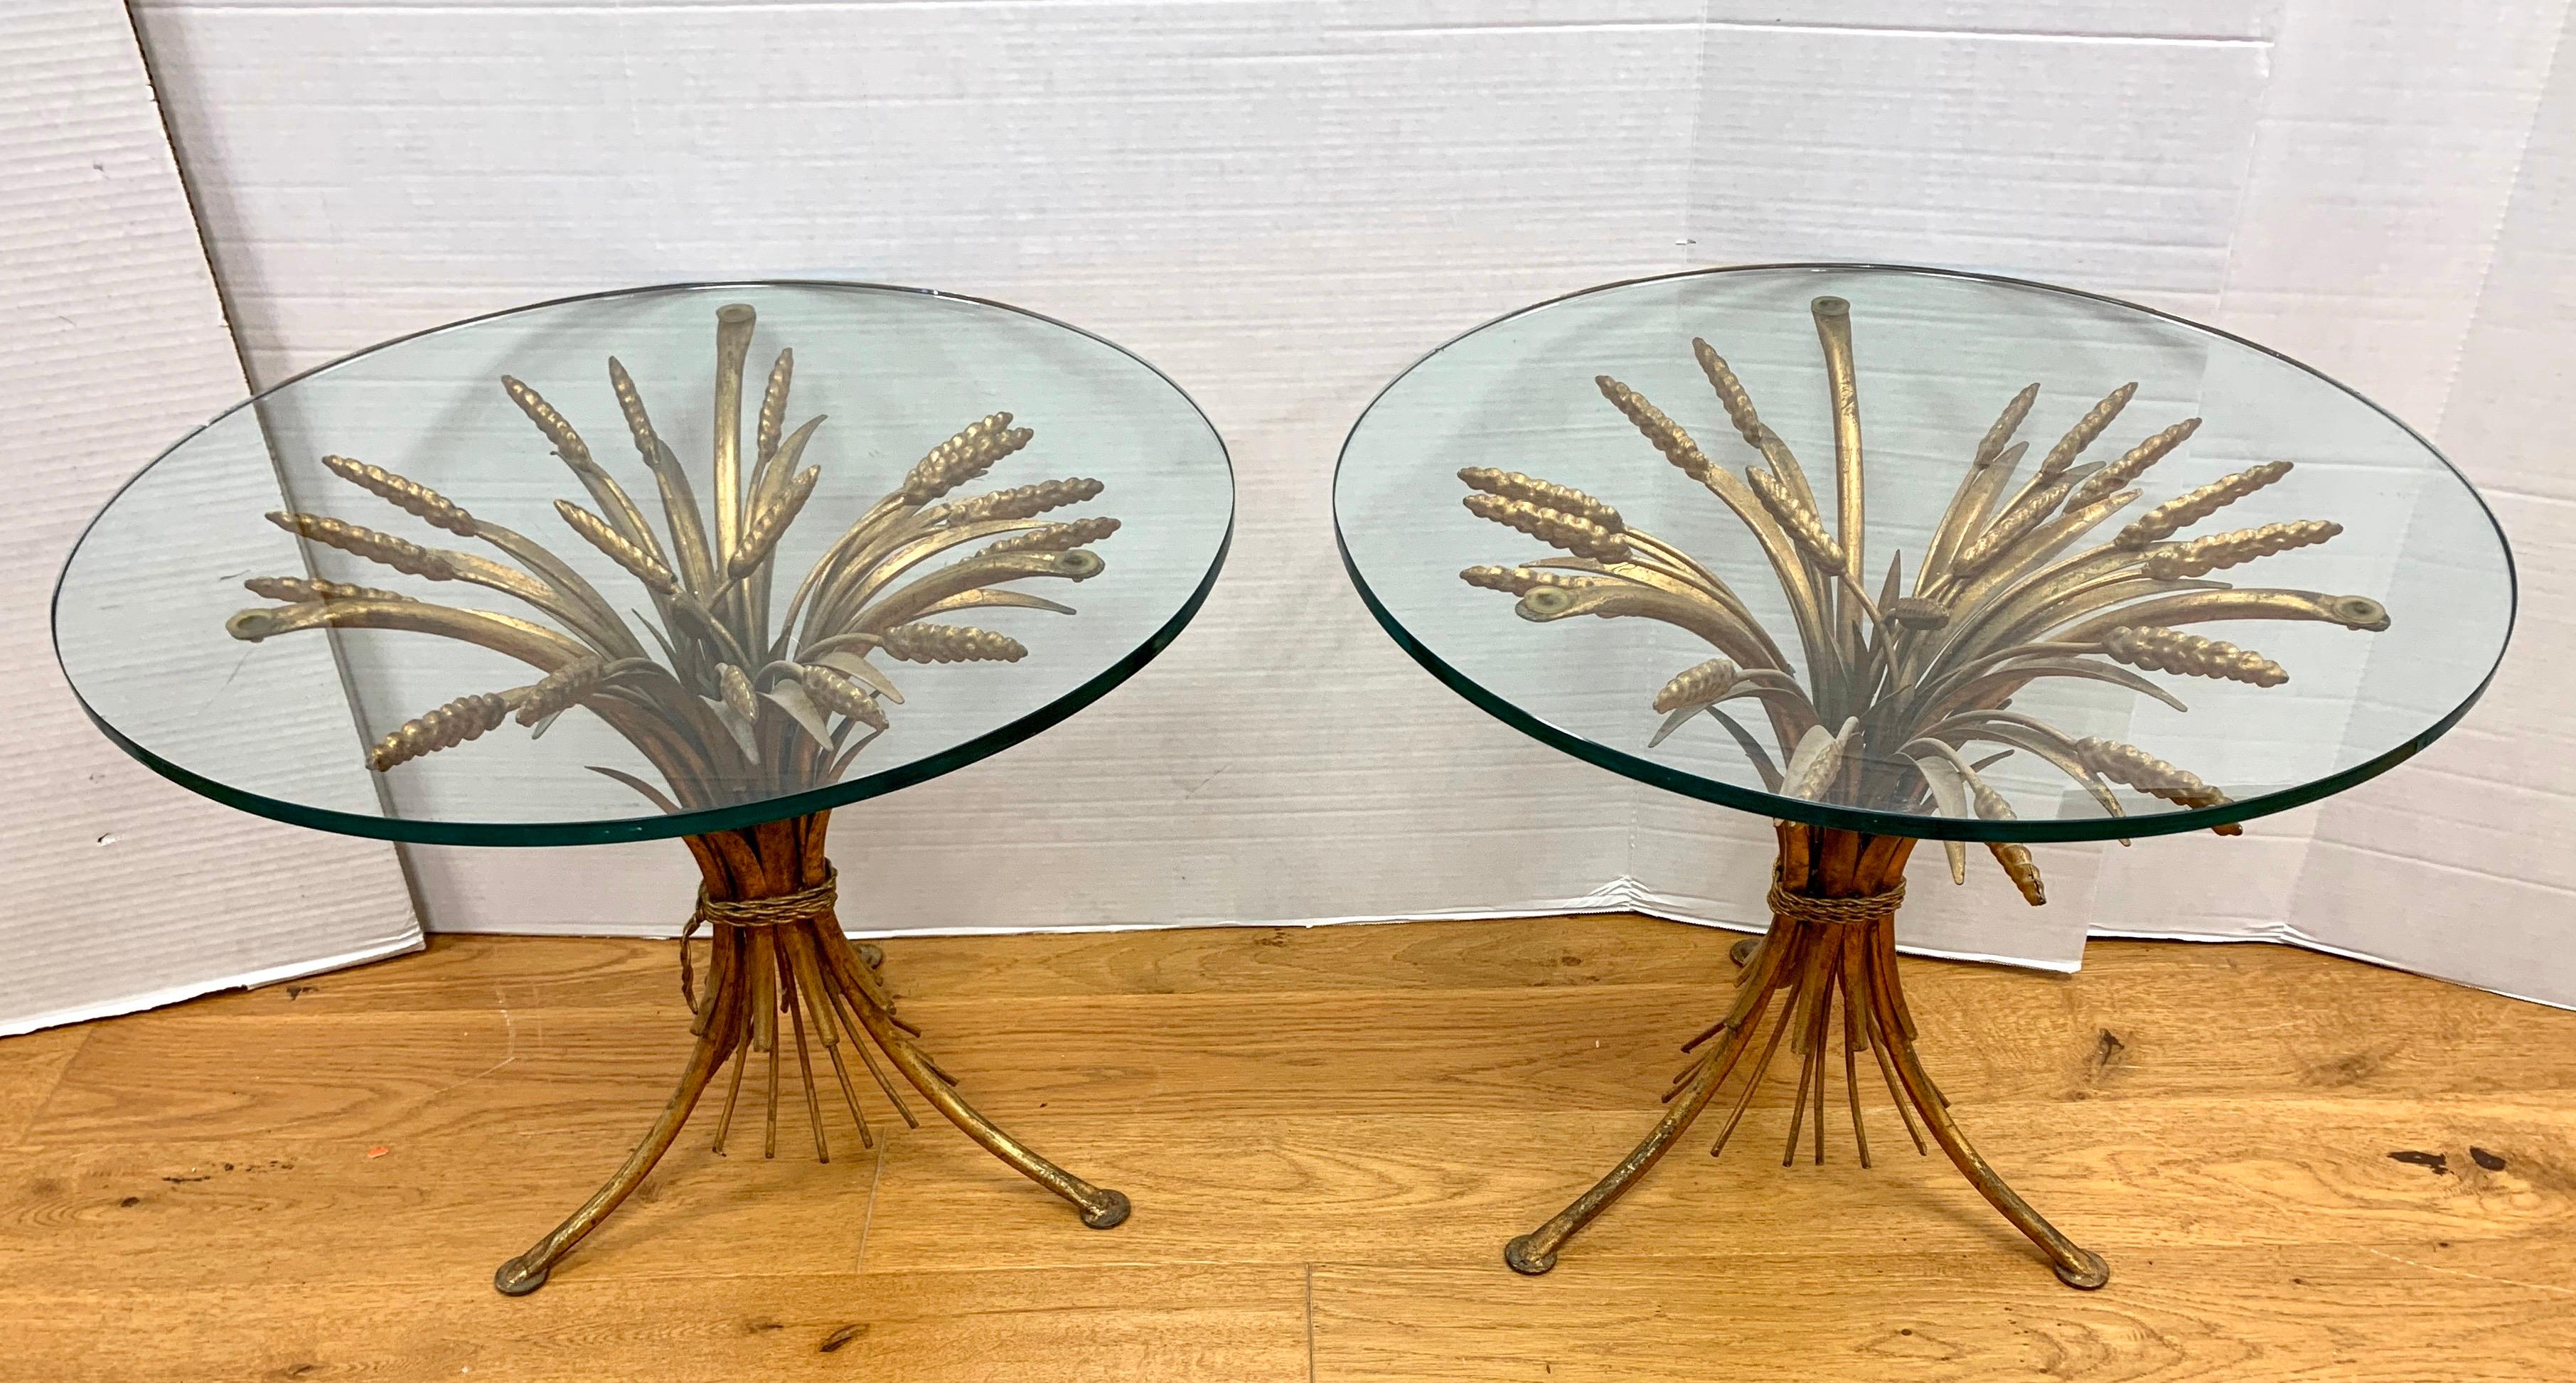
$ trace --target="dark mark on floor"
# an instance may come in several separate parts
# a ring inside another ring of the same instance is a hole
[[[289,985],[285,991],[286,997],[291,1001],[298,999],[304,995],[315,991],[318,986],[304,985]]]
[[[829,1353],[837,1351],[852,1341],[865,1335],[870,1328],[866,1323],[857,1323],[838,1328],[826,1336],[819,1347],[820,1352]]]
[[[2488,1171],[2499,1171],[2505,1169],[2508,1164],[2505,1158],[2481,1147],[2472,1145],[2469,1150],[2470,1158],[2481,1168]]]
[[[122,1207],[131,1207],[140,1203],[140,1197],[136,1196],[126,1196],[120,1200],[119,1205]]]
[[[2094,1048],[2088,1059],[2088,1066],[2091,1073],[2097,1079],[2108,1072],[2109,1068],[2120,1060],[2126,1044],[2106,1027],[2099,1030]]]
[[[2307,1084],[2330,1087],[2350,1086],[2365,1081],[2379,1072],[2396,1048],[2392,1045],[2384,1050],[2355,1052],[2331,1061],[2303,1067],[2300,1078]]]
[[[160,1179],[173,1185],[207,1181],[211,1179],[211,1176],[204,1176],[164,1176]]]
[[[2445,1154],[2413,1150],[2398,1150],[2388,1153],[2390,1159],[2398,1162],[2425,1167],[2437,1175],[2447,1175],[2450,1171]]]

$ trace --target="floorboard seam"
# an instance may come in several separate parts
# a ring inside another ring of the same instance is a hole
[[[83,1029],[67,1051],[56,1061],[50,1077],[43,1080],[40,1088],[31,1091],[21,1115],[0,1126],[0,1142],[17,1143],[29,1141],[56,1095],[62,1090],[73,1067],[89,1046],[96,1030],[96,1024],[90,1024]]]
[[[1314,1309],[1314,1263],[1306,1262],[1303,1268],[1304,1290],[1304,1308],[1306,1331],[1307,1383],[1317,1383],[1316,1335]]]
[[[865,1256],[881,1187],[883,1170],[891,1152],[895,1136],[889,1127],[878,1140],[871,1177],[870,1188],[863,1216],[853,1271],[863,1273],[865,1269]]]

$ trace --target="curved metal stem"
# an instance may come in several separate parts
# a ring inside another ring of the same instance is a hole
[[[726,1060],[735,1062],[723,1123],[729,1126],[745,1069],[757,1050],[768,1058],[764,1154],[774,1155],[781,1100],[778,1088],[782,1042],[775,1007],[784,1000],[817,1156],[829,1160],[806,1031],[808,1014],[839,1079],[863,1147],[874,1145],[838,1049],[844,1036],[879,1080],[880,1087],[907,1124],[913,1118],[868,1051],[877,1047],[923,1096],[980,1146],[1079,1209],[1084,1224],[1107,1230],[1129,1218],[1131,1202],[1119,1191],[1096,1187],[1044,1158],[975,1110],[914,1041],[914,1031],[896,1015],[882,985],[828,912],[760,925],[715,922],[707,993],[698,1009],[698,1039],[665,1110],[613,1176],[555,1229],[496,1271],[494,1285],[506,1295],[524,1295],[544,1284],[552,1268],[635,1190],[674,1141]],[[726,900],[782,897],[820,882],[830,871],[822,856],[823,824],[819,816],[688,840],[707,879],[708,897]]]
[[[1912,1120],[1915,1113],[1959,1170],[1991,1204],[2045,1253],[2058,1277],[2072,1287],[2096,1288],[2109,1279],[2102,1258],[2076,1245],[2022,1200],[1973,1149],[1951,1116],[1947,1101],[1921,1066],[1894,963],[1892,915],[1867,922],[1828,923],[1777,915],[1739,983],[1729,1016],[1709,1035],[1721,1037],[1669,1098],[1670,1106],[1638,1145],[1591,1188],[1535,1230],[1510,1241],[1503,1256],[1513,1270],[1534,1276],[1551,1270],[1563,1245],[1623,1195],[1670,1150],[1712,1101],[1767,1022],[1772,1029],[1739,1094],[1737,1118],[1749,1104],[1783,1035],[1801,1029],[1802,1077],[1792,1121],[1813,1115],[1820,1162],[1829,1017],[1836,990],[1843,995],[1844,1072],[1856,1138],[1861,1138],[1857,1048],[1870,1047],[1919,1152],[1926,1150]],[[1901,876],[1910,841],[1792,825],[1783,827],[1780,874],[1786,889],[1813,897],[1846,898],[1886,892]]]
[[[1740,1023],[1727,1029],[1721,1041],[1701,1063],[1697,1074],[1672,1100],[1666,1112],[1641,1143],[1597,1183],[1536,1230],[1509,1241],[1503,1255],[1508,1266],[1525,1275],[1542,1275],[1554,1267],[1558,1251],[1564,1243],[1607,1209],[1667,1153],[1711,1101],[1750,1042],[1758,1023]]]
[[[843,979],[839,991],[864,1030],[922,1096],[976,1143],[1025,1176],[1076,1206],[1085,1225],[1097,1229],[1113,1228],[1127,1219],[1132,1207],[1124,1193],[1095,1186],[1051,1162],[972,1108],[900,1028],[890,1010],[880,1006],[864,976],[864,964],[835,926],[816,937],[826,969]]]
[[[616,1173],[564,1222],[523,1253],[503,1263],[495,1273],[494,1285],[502,1294],[513,1296],[526,1295],[544,1284],[552,1267],[634,1191],[676,1138],[732,1045],[735,1034],[728,1026],[724,1030],[699,1037],[666,1108]]]
[[[1951,1116],[1947,1102],[1923,1070],[1910,1039],[1889,1043],[1891,1059],[1910,1103],[1922,1114],[1926,1128],[1960,1172],[1991,1205],[2047,1255],[2054,1273],[2069,1286],[2087,1290],[2100,1288],[2110,1279],[2106,1262],[2098,1255],[2075,1244],[2027,1204],[1977,1153]],[[1893,975],[1873,977],[1869,985],[1872,1003],[1877,1006],[1882,1030],[1893,1021],[1893,1009],[1886,1006],[1895,985]]]

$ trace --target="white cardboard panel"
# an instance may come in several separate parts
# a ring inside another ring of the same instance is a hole
[[[1795,4],[1710,3],[1706,0],[1415,0],[1373,4],[1344,1],[1306,5],[1325,27],[1381,32],[1438,33],[1499,29],[1674,25],[1714,21],[1829,30],[1906,30],[1974,33],[2015,32],[2095,38],[2266,39],[2277,29],[2282,0],[1941,0],[1802,0]],[[1097,8],[1092,0],[761,0],[767,8],[816,10],[906,7],[955,13],[979,9]],[[618,7],[613,0],[475,0],[478,9],[602,9]],[[265,0],[261,8],[290,12],[348,8],[346,0]],[[459,0],[371,0],[368,9],[456,9]],[[656,0],[660,9],[739,9],[744,0]],[[1166,8],[1234,6],[1245,0],[1154,0]],[[187,8],[201,0],[148,0],[137,8]]]
[[[2576,379],[2576,343],[2567,330],[2576,302],[2576,72],[2563,30],[2509,202],[2495,219],[2494,246],[2465,331],[2437,439],[2485,492],[2514,544],[2522,593],[2514,646],[2483,702],[2456,731],[2389,776],[2326,803],[2292,920],[2299,934],[2320,944],[2517,995],[2576,1005],[2576,858],[2565,846],[2576,825],[2567,767],[2576,761],[2567,690],[2576,674],[2576,491],[2555,406]]]
[[[269,378],[404,330],[566,291],[675,277],[811,272],[933,284],[1027,303],[1127,343],[1190,387],[1235,447],[1243,520],[1231,570],[1195,630],[1133,685],[1049,735],[951,779],[840,813],[841,857],[875,860],[872,925],[1061,926],[1537,909],[1587,897],[1742,923],[1769,860],[1760,822],[1631,787],[1519,739],[1424,678],[1371,626],[1347,591],[1327,541],[1328,458],[1376,386],[1438,341],[1502,310],[1594,282],[1697,263],[1845,256],[1944,262],[2073,282],[2220,321],[2379,393],[2419,425],[2439,418],[2565,2],[2526,0],[2466,25],[2449,6],[2286,0],[1713,3],[1035,3],[736,5],[160,3],[142,11],[254,370]],[[1907,939],[1938,950],[2071,964],[2083,929],[2276,938],[2305,908],[2313,807],[2224,841],[2198,837],[2048,850],[2053,904],[2030,914],[1991,875],[1955,894],[1924,867]],[[613,872],[582,852],[415,852],[433,914],[446,926],[668,929],[690,873],[676,845],[619,850]],[[2538,721],[2492,703],[2470,722],[2510,742]],[[2516,659],[2562,659],[2527,618]],[[2365,901],[2402,915],[2405,888]]]
[[[1125,6],[972,10],[661,13],[641,71],[609,41],[631,16],[542,14],[153,12],[169,43],[210,224],[263,369],[278,369],[440,318],[584,284],[689,272],[829,271],[987,292],[1070,318],[1132,346],[1191,386],[1229,440],[1240,474],[1238,537],[1228,573],[1193,629],[1132,684],[1049,734],[973,769],[835,815],[855,925],[949,929],[1431,914],[1574,905],[1620,876],[1630,787],[1496,725],[1421,674],[1371,623],[1343,578],[1329,538],[1329,464],[1344,428],[1384,380],[1442,337],[1537,296],[1677,264],[1695,51],[1650,28],[1512,29],[1427,41],[1331,28],[1318,6]],[[675,927],[691,873],[676,844],[608,852],[416,851],[424,894],[442,925],[614,930]],[[336,129],[328,222],[312,217],[312,129]],[[491,52],[549,54],[550,86],[469,62]],[[293,73],[273,70],[281,44],[308,55]],[[766,106],[740,99],[756,73]]]
[[[2568,6],[2564,0],[2526,0],[2468,10],[2442,4],[2354,4],[2346,0],[2288,0],[2256,136],[2254,173],[2233,241],[2220,325],[2324,369],[2429,434],[2441,425],[2468,331]]]
[[[2372,396],[2427,434],[2443,424],[2455,381],[2464,387],[2485,367],[2460,355],[2556,41],[2564,0],[2501,6],[2468,25],[2452,7],[2291,1],[2277,23],[2246,197],[2232,229],[2224,295],[2210,321],[2299,357]],[[2439,765],[2486,734],[2515,739],[2548,723],[2535,706],[2490,698],[2428,755],[2333,801],[2250,825],[2242,839],[2180,838],[2113,855],[2096,898],[2099,931],[2130,935],[2299,941],[2397,963],[2428,946],[2453,952],[2453,967],[2484,968],[2488,986],[2533,993],[2499,981],[2501,958],[2426,926],[2420,902],[2449,888],[2439,868],[2392,868],[2360,890],[2350,886],[2349,853],[2312,853],[2309,842],[2337,815],[2369,802],[2411,802],[2426,825],[2457,812],[2493,815],[2496,774],[2444,783]],[[2566,659],[2564,638],[2533,627],[2528,599],[2506,674]],[[2491,439],[2460,440],[2437,434],[2492,498]],[[2527,532],[2511,525],[2527,587],[2534,570]],[[2421,932],[2418,945],[2382,946]]]
[[[2221,292],[2267,67],[2263,44],[2213,41],[2064,42],[2059,36],[1922,29],[1839,33],[1713,24],[1706,31],[1689,216],[1694,255],[1719,263],[1813,258],[1957,263],[2084,285],[2203,315]],[[1980,847],[1971,847],[1970,887],[1952,890],[1936,845],[1919,848],[1900,931],[1908,945],[1948,954],[2010,957],[2053,968],[2075,968],[2088,928],[2131,925],[2140,899],[2102,880],[2127,865],[2097,845],[2054,846],[2037,852],[2052,903],[2031,911]],[[1684,910],[1749,922],[1760,894],[1743,886],[1744,860],[1696,847],[1704,809],[1674,800],[1641,806],[1651,863],[1631,867]]]
[[[46,594],[84,522],[145,460],[243,392],[241,377],[125,11],[110,0],[22,0],[0,10],[0,303],[0,394],[9,400],[13,427],[0,436],[0,466],[15,498],[12,541],[0,554],[0,580],[19,595],[0,611],[0,641],[14,652],[0,675],[12,723],[0,754],[0,855],[10,870],[9,966],[0,971],[0,1034],[120,1012],[228,987],[286,978],[418,946],[418,930],[393,850],[258,820],[193,796],[129,760],[88,723],[51,659]]]
[[[1707,15],[1709,21],[1765,27],[1958,35],[2009,35],[2122,43],[2137,40],[2269,40],[2278,26],[2281,0],[1986,0],[1805,0],[1793,5],[1746,3],[1741,0],[1714,0]]]
[[[2229,41],[2068,41],[2052,36],[1910,31],[1829,32],[1715,24],[1705,29],[1689,215],[1694,258],[1719,263],[1804,259],[1888,260],[1984,268],[2089,287],[2187,312],[2207,312],[2223,282],[2267,67],[2267,44]]]

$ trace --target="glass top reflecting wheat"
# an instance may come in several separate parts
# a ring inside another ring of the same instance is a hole
[[[1426,667],[1484,709],[1562,749],[1659,786],[1788,819],[1891,834],[1999,841],[2103,838],[2219,826],[2323,796],[2398,762],[2453,724],[2487,683],[2513,620],[2514,580],[2504,539],[2473,489],[2427,442],[2363,397],[2276,352],[2156,312],[2076,292],[1977,276],[1874,266],[1784,266],[1687,274],[1593,290],[1504,317],[1437,350],[1388,387],[1349,434],[1336,479],[1336,517],[1349,571],[1385,628]]]
[[[186,785],[249,810],[348,833],[450,843],[551,844],[698,833],[825,809],[955,769],[1039,731],[1109,690],[1170,642],[1206,594],[1231,532],[1231,475],[1221,443],[1187,396],[1136,357],[1086,333],[1001,305],[910,290],[783,282],[654,288],[540,305],[404,338],[312,372],[226,413],[155,460],[102,511],[71,556],[55,596],[56,651],[92,718],[140,759]]]

